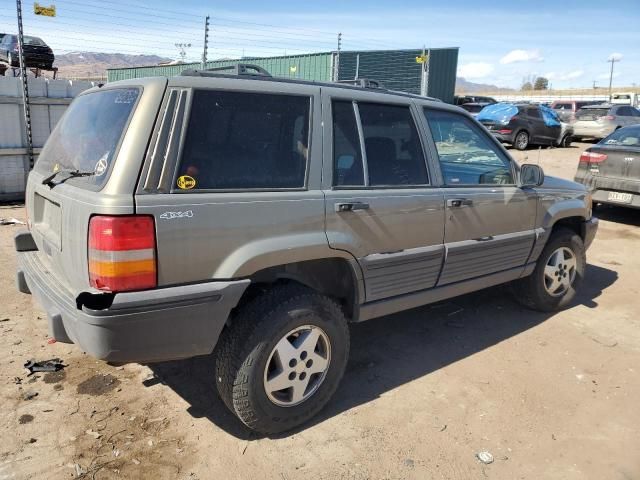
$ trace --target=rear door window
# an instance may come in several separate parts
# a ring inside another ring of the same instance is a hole
[[[269,94],[204,90],[194,90],[190,118],[182,156],[175,185],[180,189],[210,190],[243,189],[280,189],[303,188],[305,183],[309,146],[310,97]]]
[[[367,103],[358,103],[358,107],[362,126],[370,186],[412,186],[425,185],[429,183],[425,157],[415,124],[413,120],[409,106]]]
[[[617,113],[617,115],[626,116],[633,116],[633,111],[631,107],[619,107]]]
[[[36,171],[48,175],[59,170],[76,170],[95,173],[92,175],[70,179],[68,183],[93,189],[101,188],[106,182],[125,130],[140,95],[140,88],[119,88],[102,90],[77,97],[71,104],[51,134],[43,149],[35,166]]]
[[[332,103],[333,115],[333,161],[334,165],[333,176],[333,184],[336,186],[362,186],[365,184],[364,179],[364,173],[361,148],[354,107],[353,103],[348,101],[335,101]]]
[[[511,163],[499,149],[488,135],[465,117],[455,113],[436,110],[424,109],[425,113],[438,154],[441,169],[446,186],[502,185],[511,185],[515,183]]]

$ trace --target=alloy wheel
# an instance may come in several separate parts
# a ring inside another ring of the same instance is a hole
[[[318,389],[324,380],[331,361],[331,345],[327,334],[319,327],[312,325],[303,325],[292,330],[282,337],[273,349],[266,364],[264,375],[264,386],[267,396],[272,403],[282,407],[290,407],[300,404],[312,396]]]
[[[544,282],[545,288],[548,294],[554,297],[558,297],[564,295],[572,285],[576,275],[576,267],[577,263],[575,255],[568,247],[560,247],[551,254],[544,269]]]

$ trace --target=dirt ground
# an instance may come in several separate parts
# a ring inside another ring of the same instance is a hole
[[[224,407],[215,394],[212,359],[207,357],[147,366],[133,364],[118,368],[92,359],[73,345],[49,344],[44,314],[30,298],[17,292],[14,286],[15,257],[11,238],[20,226],[0,226],[0,249],[3,261],[0,288],[0,479],[241,479],[272,478],[281,480],[306,479],[640,479],[640,276],[640,213],[610,208],[599,211],[601,227],[590,251],[586,282],[573,308],[550,316],[522,309],[502,287],[352,326],[352,357],[338,393],[321,414],[310,423],[289,434],[267,439],[248,432]],[[574,144],[574,148],[512,152],[521,161],[540,162],[547,173],[572,178],[584,144]],[[59,356],[67,366],[62,372],[27,376],[23,364],[30,359],[42,360]],[[1,206],[0,217],[26,218],[22,206]],[[491,452],[495,462],[485,465],[475,457],[481,451]]]

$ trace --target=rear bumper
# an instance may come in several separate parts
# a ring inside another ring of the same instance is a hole
[[[491,132],[495,138],[499,140],[501,143],[505,143],[512,144],[514,140],[514,132],[513,132],[509,134],[502,134],[492,131]]]
[[[19,264],[16,278],[18,289],[24,293],[32,293],[47,314],[50,334],[61,342],[74,343],[94,357],[113,362],[152,362],[184,358],[211,353],[230,313],[249,284],[249,280],[210,282],[137,292],[116,293],[107,309],[94,310],[78,303],[76,298],[58,284],[54,276],[45,269],[38,257],[38,251],[18,251]]]
[[[609,201],[609,192],[624,193],[629,193],[628,191],[614,190],[603,190],[597,189],[592,194],[592,199],[594,203],[600,203],[625,207],[631,208],[640,209],[640,195],[631,193],[631,202]]]
[[[610,126],[606,125],[600,126],[582,126],[574,123],[573,128],[573,137],[577,137],[580,138],[584,137],[591,138],[603,138],[609,135],[614,131],[615,127]]]

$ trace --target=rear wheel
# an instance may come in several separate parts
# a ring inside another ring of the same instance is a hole
[[[521,150],[526,150],[529,144],[529,135],[526,131],[522,130],[516,134],[513,145],[516,149]]]
[[[310,419],[326,404],[337,388],[345,369],[349,350],[349,330],[343,313],[336,301],[301,286],[289,284],[277,286],[256,298],[241,309],[234,322],[225,332],[220,340],[216,357],[216,375],[219,394],[229,409],[248,427],[265,434],[274,434],[291,429]]]
[[[529,276],[516,282],[514,286],[517,300],[526,306],[536,310],[548,312],[564,308],[570,304],[583,280],[586,268],[586,258],[583,240],[574,232],[565,228],[558,228],[552,235],[539,258],[533,273]]]

